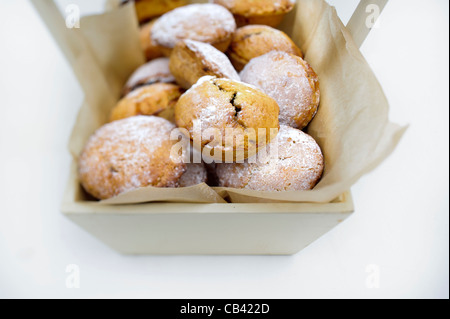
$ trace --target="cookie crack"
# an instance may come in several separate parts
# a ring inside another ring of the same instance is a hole
[[[235,116],[237,117],[239,113],[240,112],[242,111],[242,107],[240,105],[236,104],[235,104],[237,96],[237,92],[234,92],[232,97],[230,101],[231,105],[235,108]]]
[[[284,161],[294,158],[294,156],[286,156],[284,157],[279,157],[280,162],[281,161]]]
[[[220,86],[219,84],[214,81],[213,83],[219,90],[219,91],[227,93],[232,93],[232,96],[230,100],[230,104],[235,108],[235,116],[237,117],[239,113],[240,112],[242,111],[242,107],[238,104],[236,104],[236,100],[238,92],[236,91],[228,91]]]
[[[227,91],[220,86],[217,82],[213,81],[212,80],[212,84],[218,88],[219,90],[219,91],[228,93],[228,91]]]
[[[262,30],[261,32],[251,33],[253,34],[247,34],[243,36],[242,41],[244,41],[249,38],[253,36],[257,36],[262,34]]]
[[[116,174],[119,173],[118,169],[116,169],[113,165],[112,167],[111,165],[109,169],[112,174]]]
[[[228,94],[232,93],[232,95],[229,102],[234,108],[235,112],[234,116],[238,124],[244,128],[245,129],[249,128],[248,127],[245,122],[241,119],[239,115],[242,110],[242,106],[238,104],[237,104],[236,100],[239,92],[234,90],[228,90],[224,89],[221,85],[213,81],[213,85],[217,87],[220,91]]]

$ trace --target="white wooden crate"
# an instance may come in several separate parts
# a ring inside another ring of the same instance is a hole
[[[97,202],[87,200],[77,178],[76,166],[74,162],[62,206],[62,212],[71,220],[115,250],[125,254],[209,254],[288,255],[296,253],[329,231],[350,216],[354,210],[351,194],[347,192],[331,203],[224,204],[153,203],[134,205],[103,205]],[[370,4],[377,4],[382,11],[387,0],[362,0],[348,26],[356,44],[361,45],[370,30],[365,25],[367,14],[364,9]],[[53,1],[43,0],[31,0],[51,30],[60,27],[63,20]],[[55,32],[55,38],[60,44],[65,41],[63,33]],[[70,52],[65,51],[66,56],[73,64],[74,58]]]

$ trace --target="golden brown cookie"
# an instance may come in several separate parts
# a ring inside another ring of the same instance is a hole
[[[140,39],[142,48],[147,61],[150,61],[157,58],[162,57],[163,57],[163,54],[159,46],[156,45],[151,38],[151,30],[156,20],[153,20],[145,24],[140,27]]]
[[[122,4],[130,2],[134,2],[135,8],[139,23],[142,23],[150,20],[174,9],[181,6],[187,5],[190,2],[187,0],[121,0]]]
[[[260,25],[249,25],[238,29],[237,29],[227,53],[236,70],[241,71],[250,60],[270,52],[274,50],[286,52],[303,58],[302,52],[289,37],[283,32],[268,26]]]
[[[303,191],[313,189],[322,176],[324,165],[324,159],[320,148],[313,138],[302,131],[284,125],[280,125],[280,130],[276,138],[268,145],[263,154],[259,154],[254,158],[248,160],[243,164],[217,164],[216,172],[219,179],[219,185],[223,187],[227,187],[260,191],[276,192],[283,191]],[[278,154],[270,155],[272,148],[278,149]]]
[[[280,123],[296,128],[302,129],[306,127],[314,117],[317,112],[320,100],[319,78],[309,64],[301,58],[284,52],[277,51],[273,51],[262,56],[253,59],[249,62],[241,73],[241,80],[260,88],[267,94],[278,102],[280,109]]]
[[[268,25],[274,27],[279,25],[287,13],[293,9],[295,4],[295,0],[212,0],[212,2],[223,6],[229,10],[234,14],[238,27],[252,24],[263,25]]]
[[[112,111],[110,117],[110,121],[115,121],[138,115],[154,115],[162,117],[174,123],[174,107],[182,93],[182,89],[177,85],[165,83],[157,83],[155,84],[147,85],[139,88],[131,92],[125,97],[119,101],[116,107]]]
[[[170,133],[176,126],[162,118],[151,116],[137,116],[103,125],[88,141],[79,159],[79,177],[82,185],[87,192],[98,199],[104,200],[135,189],[148,186],[161,187],[177,187],[179,179],[186,170],[186,166],[178,160],[173,161],[170,154],[175,141],[170,141]]]
[[[209,75],[218,77],[219,78],[227,78],[239,81],[240,77],[234,68],[226,55],[209,44],[191,40],[182,40],[177,43],[171,55],[169,67],[177,82],[182,88],[188,89],[198,81],[201,77]]]
[[[217,160],[238,161],[255,154],[259,148],[265,146],[274,136],[270,131],[279,127],[278,119],[279,107],[274,100],[255,87],[236,81],[224,78],[218,79],[214,77],[207,76],[202,78],[189,90],[181,96],[175,108],[175,118],[178,126],[187,130],[190,137],[194,142],[194,147],[203,151],[203,155]]]
[[[232,36],[236,29],[236,24],[232,14],[223,7],[215,4],[192,4],[174,10],[162,16],[154,25],[152,29],[152,38],[154,42],[162,48],[164,53],[168,56],[179,40],[188,39],[208,43],[215,47],[222,52],[226,51],[231,41]]]
[[[139,67],[131,76],[125,85],[123,91],[123,95],[126,95],[135,89],[139,87],[156,83],[175,83],[175,79],[171,73],[169,67],[169,58],[158,58],[147,63]]]

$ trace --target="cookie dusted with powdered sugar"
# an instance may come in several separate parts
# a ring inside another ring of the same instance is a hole
[[[104,125],[94,133],[87,143],[79,159],[79,177],[82,185],[87,192],[96,198],[102,200],[111,198],[125,192],[147,186],[162,187],[177,187],[179,179],[186,170],[186,165],[177,160],[173,161],[170,155],[175,141],[170,140],[170,133],[176,126],[162,118],[151,116],[136,116]]]
[[[191,40],[183,40],[178,42],[171,55],[169,67],[177,82],[183,88],[188,89],[204,76],[215,76],[219,78],[228,78],[234,80],[239,81],[240,77],[226,55],[209,44]]]
[[[193,4],[179,8],[167,13],[158,19],[152,29],[152,40],[162,48],[164,52],[168,57],[179,40],[188,39],[211,44],[219,50],[225,52],[229,46],[232,36],[236,29],[236,24],[232,14],[228,10],[221,6],[214,4]]]
[[[303,57],[303,53],[288,36],[283,32],[268,26],[260,25],[250,25],[238,29],[234,35],[230,46],[227,53],[232,63],[237,70],[240,71],[244,68],[247,63],[254,58],[261,56],[274,50],[281,51],[302,57]]]
[[[248,160],[243,164],[217,164],[216,172],[219,179],[219,185],[223,187],[227,187],[260,191],[276,192],[283,191],[303,191],[313,189],[321,177],[324,169],[324,159],[320,148],[313,138],[302,131],[284,125],[280,125],[280,130],[274,141],[269,144],[263,155],[258,154],[256,161]],[[270,156],[272,147],[278,148],[278,154],[274,153],[277,156]]]
[[[288,53],[277,51],[273,51],[251,60],[245,67],[240,75],[243,82],[251,84],[261,89],[278,102],[280,109],[280,124],[284,124],[295,128],[302,129],[306,127],[315,116],[319,107],[320,97],[319,80],[317,75],[309,64],[301,58]]]
[[[179,127],[185,129],[193,141],[199,140],[200,145],[194,144],[196,148],[201,148],[203,155],[218,160],[236,161],[256,154],[257,149],[266,145],[274,136],[271,131],[278,130],[279,126],[278,118],[279,114],[279,108],[276,102],[263,92],[255,87],[241,82],[228,79],[205,76],[198,81],[191,89],[181,96],[175,107],[175,121]]]

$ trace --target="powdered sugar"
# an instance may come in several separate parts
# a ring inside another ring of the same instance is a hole
[[[79,174],[85,189],[97,198],[105,199],[133,189],[150,185],[160,187],[175,187],[178,179],[184,171],[184,165],[175,165],[170,158],[170,149],[173,144],[170,140],[170,133],[175,127],[172,123],[161,118],[150,116],[137,116],[103,125],[90,139],[79,159]]]
[[[185,42],[187,46],[191,51],[196,53],[200,55],[212,68],[214,73],[219,77],[225,77],[234,80],[239,81],[240,77],[236,71],[226,55],[211,45],[206,43],[201,42],[192,40],[186,40]]]
[[[236,121],[236,111],[235,106],[229,101],[233,93],[237,96],[244,93],[254,95],[257,91],[264,95],[261,90],[248,84],[226,78],[222,78],[218,79],[212,76],[206,76],[199,79],[200,80],[180,98],[180,102],[184,98],[188,97],[190,105],[195,105],[196,113],[193,122],[193,127],[201,127],[202,132],[208,129],[218,129],[224,137],[226,128],[235,128],[240,126]],[[240,84],[239,91],[235,92],[220,92],[219,83],[229,82],[235,84]],[[261,104],[261,108],[265,106]]]
[[[242,81],[233,81],[236,83],[243,85],[245,87],[247,87],[260,92],[264,92],[261,89],[249,83],[246,83]],[[244,88],[243,91],[244,92],[251,94],[255,94],[252,91]],[[225,79],[220,79],[223,81],[231,81],[230,79],[224,78]]]
[[[204,91],[206,96],[202,97],[202,96],[194,93],[192,96],[192,101],[194,105],[201,105],[202,107],[198,115],[199,125],[203,131],[210,128],[216,128],[222,130],[231,119],[234,113],[234,109],[231,105],[229,100],[226,95],[222,94],[218,94],[215,90]]]
[[[153,27],[152,32],[152,39],[158,44],[168,48],[173,48],[178,41],[184,39],[190,39],[208,43],[219,42],[216,40],[222,40],[230,36],[236,29],[236,24],[234,18],[230,12],[223,7],[215,4],[193,4],[175,9],[159,18]]]
[[[309,80],[307,72],[304,66],[298,62],[300,58],[284,52],[277,51],[273,51],[262,56],[253,59],[248,63],[240,74],[243,81],[254,85],[260,88],[267,94],[276,100],[280,107],[280,123],[294,127],[298,127],[300,122],[304,121],[309,123],[311,115],[315,113],[314,108],[318,109],[315,101],[317,92],[313,90]]]
[[[217,172],[221,186],[227,187],[244,188],[261,191],[271,191],[308,190],[313,188],[321,176],[323,169],[323,156],[319,147],[313,138],[301,131],[281,124],[279,133],[275,140],[270,143],[266,149],[261,151],[256,157],[256,163],[249,163],[255,159],[249,159],[243,164],[218,164]],[[270,149],[276,147],[278,151],[276,158],[261,156],[261,152],[265,152],[270,155]]]
[[[133,88],[139,85],[144,84],[152,84],[152,82],[162,82],[166,83],[175,82],[175,79],[171,73],[169,67],[169,58],[159,58],[151,61],[139,67],[131,76],[127,82],[125,86],[127,91],[129,91]]]
[[[198,80],[197,83],[192,86],[186,93],[197,88],[203,84],[204,83],[216,79],[216,77],[214,76],[204,76]]]

